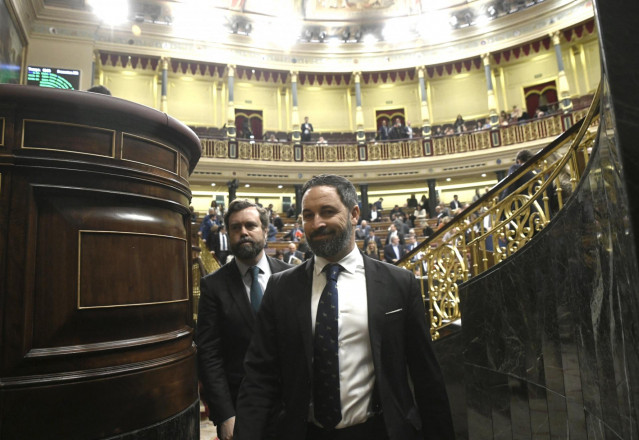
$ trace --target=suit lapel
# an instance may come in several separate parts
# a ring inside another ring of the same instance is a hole
[[[298,275],[297,284],[291,284],[299,286],[299,295],[297,295],[296,312],[298,319],[299,329],[303,342],[309,377],[312,377],[313,338],[312,327],[311,312],[312,282],[313,278],[314,258],[309,258],[300,269],[295,271]]]
[[[251,330],[253,329],[255,317],[253,309],[251,307],[242,278],[240,271],[234,259],[230,264],[233,266],[229,268],[232,272],[230,277],[228,277],[228,290],[231,296],[237,305],[240,312]]]
[[[368,310],[369,332],[375,369],[381,368],[381,335],[384,312],[384,298],[385,290],[384,281],[380,274],[380,270],[376,270],[374,261],[365,255],[363,255],[366,282]]]

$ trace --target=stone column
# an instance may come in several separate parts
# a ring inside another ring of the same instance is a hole
[[[167,97],[168,83],[168,65],[169,59],[163,56],[162,61],[162,66],[161,89],[161,111],[167,114],[168,110],[168,101]]]
[[[368,219],[370,216],[369,204],[368,193],[368,184],[360,184],[361,207],[361,211],[360,218],[369,220]]]
[[[227,81],[228,93],[227,116],[226,127],[227,137],[235,139],[237,134],[235,124],[235,118],[234,95],[234,81],[235,65],[227,65]]]
[[[292,124],[292,139],[293,143],[297,144],[301,143],[301,138],[300,121],[298,107],[297,84],[298,72],[291,71],[291,82],[292,108],[291,122]],[[296,210],[299,209],[296,202]]]
[[[497,105],[492,81],[490,61],[490,54],[486,53],[481,55],[484,67],[486,79],[487,89],[488,106],[490,123],[491,127],[497,127],[499,123],[499,116],[497,110]]]
[[[429,179],[427,180],[429,191],[428,203],[429,213],[429,217],[434,216],[436,212],[435,208],[437,204],[436,179]]]
[[[417,69],[419,84],[421,99],[422,130],[422,137],[431,137],[431,127],[429,111],[428,107],[427,96],[424,72],[425,74],[425,67],[420,65]]]
[[[564,113],[572,110],[573,106],[571,98],[571,93],[566,75],[561,52],[560,41],[560,32],[558,31],[550,35],[555,49],[555,51],[558,69],[558,96],[560,108]]]
[[[356,115],[355,119],[356,127],[356,137],[358,144],[362,145],[366,142],[364,130],[364,120],[362,108],[361,95],[361,72],[354,72],[353,75],[355,84],[356,102]]]

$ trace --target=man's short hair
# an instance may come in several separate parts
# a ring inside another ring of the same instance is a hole
[[[528,150],[522,150],[516,155],[516,160],[522,163],[522,164],[526,162],[532,158],[533,154]]]
[[[88,92],[99,93],[99,94],[112,95],[109,89],[102,85],[97,85],[87,89]]]
[[[268,228],[269,220],[267,211],[256,204],[251,202],[247,199],[235,199],[230,203],[228,208],[224,216],[224,224],[228,226],[230,217],[232,214],[243,210],[249,208],[254,207],[258,212],[261,224],[263,229],[265,230]]]
[[[330,186],[336,188],[342,202],[349,210],[358,204],[357,193],[353,184],[347,179],[341,176],[325,174],[313,177],[304,184],[302,188],[302,197],[310,188],[317,186]]]

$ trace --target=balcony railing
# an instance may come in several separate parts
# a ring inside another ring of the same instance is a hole
[[[588,109],[580,109],[572,112],[551,115],[543,118],[527,120],[519,123],[495,128],[452,135],[414,138],[396,141],[370,141],[361,145],[354,142],[337,142],[325,144],[297,144],[289,142],[250,141],[246,139],[210,138],[201,138],[203,158],[254,160],[278,162],[349,162],[411,159],[462,153],[512,145],[556,137],[567,130],[586,115]]]

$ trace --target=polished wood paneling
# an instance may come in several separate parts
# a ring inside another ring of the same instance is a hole
[[[22,148],[57,150],[110,157],[114,157],[115,141],[115,131],[73,124],[48,121],[23,120],[23,139]],[[86,142],[90,138],[93,142]]]
[[[158,304],[181,301],[188,301],[187,282],[185,268],[187,264],[187,240],[166,236],[114,231],[80,231],[78,263],[79,267],[78,309],[106,307],[117,307]]]
[[[130,135],[131,134],[124,134],[122,144],[122,159],[146,164],[169,171],[176,174],[178,173],[178,155],[177,151],[160,143]]]
[[[20,86],[0,85],[0,114],[4,147],[0,149],[0,420],[0,438],[86,439],[119,436],[152,426],[158,426],[191,408],[197,399],[191,287],[190,222],[188,177],[200,155],[199,140],[187,127],[157,111],[109,96]]]

